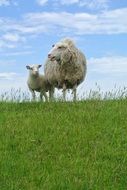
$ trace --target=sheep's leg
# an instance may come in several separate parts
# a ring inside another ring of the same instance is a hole
[[[45,91],[41,91],[40,96],[41,101],[43,96],[45,97],[45,101],[48,101],[48,97]]]
[[[45,101],[48,101],[48,97],[45,91],[44,93]]]
[[[43,100],[43,94],[44,93],[40,92],[40,100]]]
[[[33,101],[35,101],[35,92],[33,90],[32,95]]]
[[[77,86],[76,84],[73,88],[73,99],[75,102],[77,97],[76,94],[77,90]]]
[[[33,91],[30,87],[29,89],[32,95],[32,99],[34,102],[35,98],[35,94],[34,89]]]
[[[63,100],[66,101],[66,86],[67,85],[63,84]]]
[[[49,91],[49,96],[51,102],[54,98],[54,87],[51,87]]]

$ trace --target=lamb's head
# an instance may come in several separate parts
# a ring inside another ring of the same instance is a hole
[[[71,50],[71,46],[66,42],[68,41],[62,41],[60,42],[59,42],[52,46],[53,47],[50,52],[49,51],[48,58],[52,61],[56,61],[61,64],[62,63],[68,63],[72,57],[73,56],[73,52]]]
[[[39,68],[43,65],[37,65],[39,64],[35,65],[27,65],[26,67],[29,71],[31,75],[36,76],[40,75],[39,74]]]

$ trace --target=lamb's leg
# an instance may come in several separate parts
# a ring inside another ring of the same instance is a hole
[[[35,99],[35,94],[34,89],[33,91],[30,87],[29,89],[30,93],[31,91],[32,97],[33,102]]]
[[[77,86],[76,84],[73,88],[73,99],[75,102],[77,97],[76,96]]]
[[[67,85],[63,84],[63,100],[66,101],[66,86]]]
[[[35,94],[34,89],[33,91],[30,87],[29,89],[32,95],[32,99],[34,102],[35,98]]]
[[[49,97],[50,101],[53,101],[54,97],[54,87],[51,87],[49,91]]]

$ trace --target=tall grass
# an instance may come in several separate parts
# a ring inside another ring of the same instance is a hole
[[[115,85],[114,88],[109,91],[105,91],[105,92],[102,91],[100,86],[96,83],[95,85],[95,89],[90,89],[89,91],[85,91],[82,95],[78,94],[77,100],[102,100],[125,99],[127,98],[127,87],[121,87],[117,88]],[[12,89],[8,91],[4,91],[3,93],[0,93],[0,101],[9,102],[30,102],[31,100],[31,96],[30,92],[26,91],[22,91],[22,89],[16,89],[12,88]],[[62,101],[62,93],[60,94],[57,93],[56,92],[54,101]],[[68,97],[67,95],[67,101],[71,101],[72,99],[72,95],[70,92]],[[37,93],[36,95],[37,95],[36,101],[39,101],[39,97]],[[83,89],[82,90],[83,92]]]

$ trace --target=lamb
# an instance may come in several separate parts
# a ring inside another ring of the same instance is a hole
[[[39,68],[43,65],[31,65],[33,66],[28,65],[25,67],[29,70],[29,74],[28,78],[27,83],[29,89],[32,94],[32,97],[34,101],[35,99],[35,91],[40,92],[40,97],[41,101],[44,95],[46,101],[48,101],[48,98],[46,93],[48,90],[48,85],[44,75],[40,75],[39,72]]]
[[[87,71],[86,63],[86,59],[84,55],[75,45],[71,39],[64,39],[59,42],[55,44],[49,53],[45,65],[44,72],[47,80],[52,87],[50,93],[50,98],[53,96],[54,88],[63,89],[63,97],[65,101],[66,95],[66,90],[68,89],[72,89],[74,97],[73,98],[75,101],[76,99],[76,94],[77,86],[83,82],[86,75],[86,69]]]

